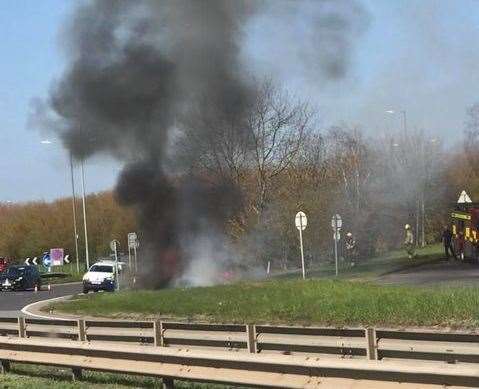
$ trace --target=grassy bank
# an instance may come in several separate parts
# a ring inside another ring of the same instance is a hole
[[[170,317],[217,322],[303,324],[316,324],[342,326],[360,325],[409,326],[440,326],[473,327],[479,325],[479,288],[467,287],[460,288],[442,287],[420,288],[397,286],[382,286],[369,283],[334,280],[313,279],[304,281],[300,280],[279,280],[251,283],[245,283],[201,288],[171,289],[156,291],[127,291],[116,294],[102,294],[81,296],[71,301],[54,304],[54,310],[86,315],[118,317]]]
[[[103,373],[88,371],[84,371],[82,380],[78,382],[71,382],[71,370],[53,367],[40,367],[32,365],[12,364],[12,371],[8,374],[0,376],[0,389],[21,389],[40,388],[63,389],[116,389],[139,388],[150,388],[159,389],[163,388],[161,380],[153,378],[129,375]],[[214,388],[218,389],[225,388],[224,386],[206,385],[179,382],[175,380],[175,387],[182,389],[199,389]]]
[[[383,274],[417,266],[428,263],[436,262],[443,259],[443,249],[441,244],[434,244],[418,249],[416,258],[412,260],[406,257],[404,249],[394,250],[379,256],[356,261],[355,265],[351,266],[343,262],[339,261],[339,278],[344,279],[354,279],[371,280]],[[307,272],[309,277],[329,278],[335,275],[335,266],[332,260],[330,263],[324,263],[320,266],[312,266]],[[298,277],[301,272],[300,268],[298,270],[281,273],[274,275],[275,278],[286,279]]]

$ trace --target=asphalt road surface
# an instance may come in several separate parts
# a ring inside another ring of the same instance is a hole
[[[479,264],[474,264],[451,261],[445,261],[438,263],[425,265],[398,272],[393,273],[383,276],[378,279],[378,283],[385,284],[427,285],[441,284],[454,285],[460,285],[479,286]]]
[[[6,292],[0,292],[0,317],[16,317],[21,315],[21,309],[27,305],[39,301],[83,292],[81,283],[71,283],[73,284],[57,285],[52,285],[51,291],[46,290],[46,286],[43,286],[43,290],[38,292],[30,291]]]

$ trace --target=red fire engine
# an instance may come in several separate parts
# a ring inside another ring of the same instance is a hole
[[[479,203],[474,203],[460,203],[456,204],[455,209],[451,214],[452,220],[452,228],[454,249],[458,259],[467,260],[478,261],[479,255]]]

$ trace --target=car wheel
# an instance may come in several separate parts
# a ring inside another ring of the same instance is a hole
[[[87,288],[83,288],[83,294],[88,294],[89,290]]]

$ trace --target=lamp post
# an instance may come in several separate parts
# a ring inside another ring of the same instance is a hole
[[[84,162],[82,159],[81,163],[81,167],[82,189],[82,194],[83,216],[84,225],[85,247],[85,254],[87,269],[88,270],[90,266],[89,259],[88,233],[87,224],[86,202],[85,183]]]
[[[77,273],[80,273],[79,259],[78,238],[77,226],[76,215],[76,200],[75,185],[74,176],[73,157],[70,151],[70,163],[71,175],[72,197],[72,210],[73,214],[74,232],[75,249],[76,259],[76,265]]]
[[[70,161],[70,174],[71,178],[72,196],[72,204],[73,220],[74,240],[75,244],[76,264],[77,272],[80,273],[79,259],[78,236],[77,226],[76,209],[76,196],[75,189],[74,170],[73,157],[70,151],[69,157]],[[53,143],[52,141],[48,140],[42,140],[40,143],[44,145],[49,145]]]
[[[398,112],[402,115],[403,123],[403,128],[405,137],[407,137],[407,114],[405,110],[402,110]],[[394,110],[387,110],[384,112],[391,114],[395,114],[398,113]]]

